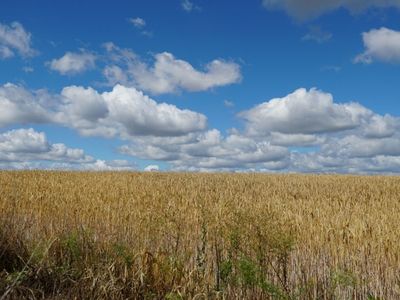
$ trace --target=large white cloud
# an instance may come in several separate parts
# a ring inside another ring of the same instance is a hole
[[[167,52],[159,53],[154,56],[154,65],[150,66],[144,62],[131,51],[127,49],[121,49],[109,42],[106,46],[109,57],[112,62],[104,68],[103,73],[110,84],[113,85],[118,83],[130,86],[134,86],[141,90],[156,94],[173,93],[181,90],[192,91],[202,91],[239,82],[241,79],[240,67],[238,64],[220,59],[216,59],[206,65],[202,71],[195,69],[189,62],[175,58],[172,54]]]
[[[263,103],[248,111],[239,114],[246,120],[244,132],[234,129],[225,136],[215,129],[174,138],[156,137],[142,137],[120,148],[121,153],[145,159],[168,162],[174,170],[206,171],[213,170],[236,170],[314,172],[366,173],[371,172],[400,172],[398,163],[390,167],[390,162],[398,162],[400,158],[400,118],[389,115],[380,115],[354,102],[337,104],[333,100],[333,96],[315,89],[308,90],[300,89],[291,94]]]
[[[31,33],[27,32],[21,24],[17,22],[14,22],[9,25],[0,23],[0,59],[8,58],[14,56],[17,51],[20,56],[26,57],[34,56],[37,52],[32,48]]]
[[[400,63],[400,31],[396,31],[383,27],[379,29],[373,29],[368,32],[364,32],[362,35],[365,51],[361,54],[360,54],[355,58],[355,62],[370,63],[376,60],[379,61],[395,63]]]
[[[268,9],[281,9],[286,11],[290,15],[298,19],[302,20],[318,16],[325,13],[341,8],[349,9],[353,14],[362,11],[370,7],[384,8],[389,7],[400,7],[400,2],[397,0],[263,0],[262,3]]]
[[[60,94],[52,95],[43,90],[31,92],[20,86],[10,84],[6,84],[0,87],[0,127],[18,124],[29,124],[48,123],[60,125],[76,129],[83,135],[113,137],[128,139],[137,136],[178,136],[206,129],[207,125],[207,119],[204,115],[185,109],[180,109],[173,105],[164,103],[158,103],[134,88],[128,88],[117,84],[111,91],[100,93],[92,88],[87,88],[76,86],[65,87]]]
[[[81,73],[87,70],[91,69],[95,67],[95,62],[97,58],[94,54],[86,51],[82,51],[77,53],[71,52],[66,52],[63,56],[58,59],[54,59],[47,63],[50,69],[58,72],[63,75],[71,75]]]
[[[188,110],[182,110],[173,105],[162,103],[158,103],[134,88],[128,88],[117,84],[112,91],[100,94],[93,89],[73,86],[66,88],[61,92],[65,100],[58,115],[58,121],[79,130],[82,134],[87,135],[118,136],[124,138],[147,135],[152,136],[177,136],[206,129],[207,124],[207,120],[204,115]]]
[[[355,102],[336,103],[332,95],[316,89],[299,89],[288,95],[267,101],[239,114],[245,123],[244,130],[232,129],[225,135],[216,129],[207,129],[207,119],[204,115],[163,103],[158,103],[134,88],[117,85],[111,91],[99,92],[90,87],[68,86],[60,94],[51,95],[45,91],[30,92],[19,86],[7,84],[0,88],[0,107],[4,113],[0,115],[0,126],[16,125],[20,123],[46,123],[73,128],[83,135],[123,139],[126,143],[118,150],[123,154],[142,159],[167,162],[173,170],[214,171],[219,170],[232,171],[237,170],[313,172],[400,172],[400,118],[392,115],[380,115]],[[0,134],[0,168],[35,168],[105,170],[128,170],[136,167],[127,161],[105,161],[88,157],[81,149],[71,149],[63,144],[50,144],[44,134],[30,129],[21,129]]]
[[[357,103],[334,104],[332,95],[315,89],[308,90],[301,88],[282,98],[276,98],[260,104],[249,110],[242,112],[238,115],[247,122],[247,129],[250,135],[267,135],[271,132],[277,132],[287,134],[312,134],[319,133],[334,132],[352,129],[360,125],[362,119],[371,116],[373,113]]]

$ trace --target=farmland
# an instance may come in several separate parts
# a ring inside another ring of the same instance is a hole
[[[271,299],[400,299],[400,177],[379,176],[224,174],[101,172],[2,171],[0,177],[0,299]]]

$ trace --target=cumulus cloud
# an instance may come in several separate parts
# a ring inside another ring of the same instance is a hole
[[[109,91],[99,92],[89,87],[70,86],[63,89],[60,94],[50,95],[44,91],[30,92],[19,86],[7,84],[0,88],[0,110],[0,126],[16,125],[20,123],[46,123],[73,128],[83,135],[122,139],[125,144],[118,149],[120,153],[142,159],[165,162],[174,170],[209,171],[245,171],[338,172],[350,173],[379,172],[400,172],[400,118],[392,115],[380,115],[355,102],[336,103],[332,95],[316,89],[299,89],[286,96],[269,100],[239,114],[244,122],[244,128],[240,130],[232,128],[225,135],[216,129],[207,129],[207,120],[204,115],[188,110],[183,110],[169,104],[156,102],[136,89],[118,85]],[[79,149],[71,149],[63,144],[50,144],[44,134],[29,128],[0,133],[0,168],[41,168],[91,170],[129,170],[137,167],[128,161],[105,161],[90,157]]]
[[[308,90],[300,89],[282,98],[273,99],[239,115],[244,118],[246,127],[243,132],[233,128],[225,137],[220,131],[213,129],[173,138],[157,137],[140,137],[120,148],[120,153],[148,160],[167,162],[173,170],[206,171],[244,171],[248,170],[265,171],[366,173],[371,172],[400,172],[400,168],[390,167],[389,163],[400,158],[400,118],[388,115],[380,115],[354,102],[338,104],[333,101],[333,95],[314,89]]]
[[[251,109],[240,113],[239,116],[245,120],[248,132],[252,135],[264,135],[270,132],[277,132],[287,134],[311,134],[342,131],[352,129],[360,125],[362,119],[371,116],[372,112],[364,107],[356,103],[337,104],[333,102],[333,98],[331,94],[314,89],[308,90],[302,88],[282,98],[276,98],[258,105]]]
[[[207,129],[207,119],[204,115],[185,109],[180,109],[173,105],[165,103],[159,103],[134,88],[128,88],[117,84],[111,91],[100,93],[90,87],[86,88],[77,86],[65,87],[60,94],[51,95],[42,90],[31,92],[20,86],[5,83],[0,89],[0,127],[19,124],[38,124],[43,123],[60,125],[76,129],[81,135],[90,136],[116,137],[127,139],[137,136],[178,136]]]
[[[22,87],[9,83],[0,86],[0,127],[16,124],[43,123],[49,122],[51,118],[48,110],[44,108],[44,104],[40,99],[40,91],[32,93]]]
[[[0,59],[9,58],[15,56],[16,52],[23,57],[29,57],[34,56],[37,52],[32,47],[31,37],[31,33],[27,32],[21,24],[17,22],[14,22],[9,25],[0,23]]]
[[[83,50],[77,53],[71,52],[66,52],[62,57],[58,59],[54,59],[47,63],[50,69],[58,72],[63,75],[72,75],[82,73],[86,71],[95,67],[95,62],[97,58],[93,53],[87,52]]]
[[[373,29],[367,32],[362,33],[363,43],[364,43],[365,51],[357,56],[354,61],[357,63],[364,63],[368,64],[374,61],[379,61],[395,63],[400,63],[400,31],[396,31],[383,27],[379,29]]]
[[[47,140],[46,135],[42,132],[38,132],[31,128],[29,129],[19,129],[13,130],[0,134],[0,162],[23,162],[39,160],[54,161],[60,161],[72,163],[84,163],[93,161],[92,157],[85,155],[84,151],[80,149],[72,149],[60,143],[56,144],[50,144]]]
[[[128,171],[136,169],[136,165],[130,161],[124,160],[108,160],[110,161],[96,159],[88,155],[81,149],[75,149],[67,147],[64,143],[59,143],[52,144],[48,140],[45,133],[36,131],[31,128],[27,129],[17,129],[8,131],[0,134],[0,169],[38,169],[61,170],[78,170],[101,171]]]
[[[189,62],[175,58],[173,54],[167,52],[159,53],[154,56],[154,65],[150,66],[144,62],[130,50],[126,49],[121,49],[109,42],[105,47],[108,50],[110,59],[113,63],[108,64],[102,72],[111,86],[118,83],[130,86],[134,86],[141,90],[156,94],[175,93],[182,90],[195,92],[208,90],[213,88],[227,85],[237,83],[241,80],[240,66],[238,64],[220,59],[213,60],[206,65],[203,71],[197,70]]]
[[[399,119],[387,114],[383,116],[379,115],[374,115],[362,125],[362,135],[367,138],[381,138],[390,137],[394,135],[399,128]]]
[[[147,159],[166,161],[173,165],[175,169],[199,170],[212,169],[219,169],[230,170],[241,169],[264,165],[273,162],[281,162],[288,158],[289,153],[286,148],[272,145],[266,141],[256,141],[250,138],[236,133],[223,137],[218,130],[214,129],[195,135],[189,136],[184,139],[171,141],[163,138],[153,139],[146,139],[136,140],[134,144],[122,146],[120,149],[121,153]]]
[[[319,16],[323,14],[343,7],[353,13],[357,13],[372,7],[379,8],[396,7],[400,7],[400,4],[398,0],[323,0],[325,1],[317,0],[263,0],[263,5],[268,9],[276,9],[285,10],[290,15],[298,19],[303,20]]]
[[[400,156],[400,139],[398,136],[389,138],[371,139],[361,137],[353,135],[349,135],[342,138],[335,139],[323,145],[321,152],[329,156],[351,157],[374,157],[379,155],[392,156]]]
[[[329,156],[315,152],[313,153],[291,153],[291,164],[288,170],[296,172],[328,173],[373,174],[373,173],[396,174],[400,173],[400,156],[390,156],[380,155],[373,157],[357,157],[353,158],[336,156]]]
[[[64,114],[70,118],[71,118],[70,122],[75,124],[80,121],[95,122],[101,118],[105,118],[108,113],[108,109],[107,104],[104,99],[97,91],[92,88],[86,88],[75,86],[70,86],[64,88],[61,93],[63,97],[63,104],[61,109]]]
[[[61,94],[65,99],[57,116],[59,122],[75,128],[85,135],[99,135],[111,137],[116,136],[127,138],[134,136],[177,136],[206,129],[207,118],[203,115],[189,110],[182,110],[173,105],[162,103],[158,103],[134,88],[128,88],[117,84],[112,91],[100,94],[93,89],[73,86],[64,89]]]

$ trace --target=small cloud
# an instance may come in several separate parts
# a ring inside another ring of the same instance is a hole
[[[308,33],[304,36],[302,38],[303,41],[312,41],[316,42],[320,44],[327,42],[332,39],[332,33],[321,30],[323,29],[319,26],[310,26],[309,29]]]
[[[130,18],[129,21],[131,23],[137,28],[142,28],[146,26],[146,24],[145,20],[139,17],[135,17],[137,18]]]
[[[73,75],[81,73],[94,68],[97,57],[95,54],[88,52],[82,49],[79,53],[70,52],[66,52],[65,55],[57,59],[54,59],[51,61],[46,62],[46,64],[51,70],[56,71],[63,75]]]
[[[196,10],[200,10],[200,7],[199,7],[192,2],[193,1],[187,0],[182,0],[181,2],[181,6],[186,12],[190,12]]]
[[[140,30],[140,34],[147,37],[153,37],[153,32],[148,30],[145,30],[146,24],[147,24],[145,20],[139,17],[135,18],[131,18],[128,20],[132,25],[133,23],[134,27]]]
[[[30,73],[34,72],[34,68],[33,67],[25,66],[22,70],[26,73]]]
[[[220,59],[215,59],[204,66],[203,70],[197,69],[188,62],[177,58],[172,54],[167,52],[159,53],[154,55],[154,63],[149,65],[146,61],[139,58],[131,51],[127,49],[121,49],[112,44],[107,44],[106,47],[114,64],[110,64],[105,67],[103,74],[110,85],[114,85],[118,83],[129,86],[134,86],[141,90],[156,94],[176,93],[182,91],[198,92],[207,90],[240,82],[242,78],[240,66],[237,63]]]
[[[34,56],[38,54],[36,50],[32,48],[32,37],[30,32],[26,31],[22,24],[14,22],[9,25],[0,23],[0,59],[5,59],[9,58],[14,57],[16,53],[25,58]]]
[[[231,108],[235,106],[234,102],[228,100],[224,100],[224,103],[225,107]]]
[[[156,172],[160,170],[159,166],[157,165],[150,165],[146,167],[145,166],[144,171],[149,172]]]

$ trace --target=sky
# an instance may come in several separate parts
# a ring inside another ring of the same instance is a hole
[[[218,1],[196,0],[96,1],[2,0],[0,12],[0,169],[116,170],[232,172],[271,172],[393,174],[400,173],[400,118],[399,91],[400,67],[400,0],[282,0]]]

